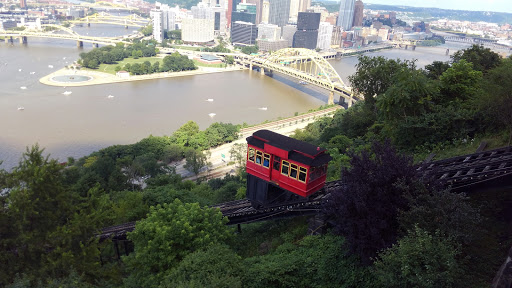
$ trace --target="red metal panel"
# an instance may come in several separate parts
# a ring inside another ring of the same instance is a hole
[[[265,152],[266,152],[273,155],[286,159],[288,158],[288,151],[283,150],[274,146],[270,145],[267,142],[266,144],[265,142],[264,147]]]

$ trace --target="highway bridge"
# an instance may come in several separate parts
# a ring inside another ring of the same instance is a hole
[[[128,26],[140,27],[144,27],[148,25],[150,19],[144,18],[136,14],[132,14],[125,16],[117,16],[110,14],[106,12],[102,12],[91,15],[75,20],[69,21],[70,23],[77,24],[85,24],[88,26],[92,25],[90,23],[99,24],[122,25],[128,28]]]
[[[416,170],[418,174],[437,179],[445,186],[456,192],[472,192],[480,189],[512,184],[512,146],[460,156],[437,161],[426,160],[416,166]],[[238,200],[214,205],[213,208],[219,208],[223,215],[229,219],[228,225],[233,225],[263,221],[295,216],[320,214],[322,207],[322,203],[330,198],[330,194],[342,185],[341,181],[327,182],[323,189],[313,195],[308,199],[301,202],[289,203],[283,205],[258,209],[253,208],[248,199]],[[105,228],[98,235],[102,240],[111,238],[115,241],[125,241],[127,232],[135,230],[135,221]]]
[[[287,48],[270,53],[272,54],[254,55],[217,53],[220,55],[230,55],[234,57],[235,61],[239,64],[247,67],[251,70],[255,67],[259,68],[262,75],[266,73],[270,74],[277,72],[296,79],[300,81],[304,84],[310,84],[325,89],[329,92],[328,104],[334,104],[334,97],[335,93],[343,97],[350,108],[354,100],[354,97],[360,97],[353,93],[351,88],[346,85],[336,71],[325,58],[313,50],[301,48]],[[334,59],[335,54],[331,55]]]
[[[60,39],[71,40],[76,41],[78,47],[82,47],[84,42],[93,43],[93,45],[97,47],[99,44],[108,45],[114,45],[120,42],[126,44],[131,44],[131,42],[125,41],[124,42],[123,37],[97,37],[81,35],[77,33],[71,29],[58,25],[50,24],[41,24],[42,30],[46,27],[49,27],[55,30],[47,31],[23,30],[22,31],[8,30],[0,30],[0,37],[4,37],[5,42],[13,43],[15,38],[19,39],[19,43],[25,44],[28,42],[28,38],[31,37],[45,38]],[[57,32],[65,32],[63,33],[55,33]]]

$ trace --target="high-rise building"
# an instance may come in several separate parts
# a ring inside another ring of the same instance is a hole
[[[270,7],[270,3],[268,0],[264,0],[262,3],[262,16],[261,23],[269,23]]]
[[[262,21],[262,14],[263,0],[246,0],[246,3],[252,4],[256,5],[256,23],[254,24],[260,24]]]
[[[297,29],[296,25],[287,25],[283,27],[282,28],[282,39],[287,40],[288,42],[288,47],[292,47],[293,43],[293,39],[295,32],[296,34]]]
[[[221,7],[213,6],[206,6],[209,5],[204,2],[200,2],[195,6],[191,7],[191,11],[194,19],[214,19],[214,29],[218,34],[222,34],[226,32],[225,30],[227,25],[226,20],[225,13],[225,9]]]
[[[232,21],[232,12],[237,10],[236,9],[237,5],[241,3],[241,0],[227,0],[228,5],[226,13],[227,24],[230,25],[231,25]]]
[[[163,14],[163,11],[154,9],[155,10],[151,10],[150,15],[153,21],[153,37],[158,43],[162,43],[164,36]]]
[[[27,4],[26,5],[26,0],[20,0],[20,7],[22,8],[26,8]]]
[[[311,0],[300,0],[299,3],[299,12],[306,12],[309,7],[310,9],[311,4]]]
[[[352,27],[354,15],[355,4],[355,0],[341,0],[338,18],[337,25],[338,26],[342,27],[345,31],[349,31]]]
[[[256,25],[252,23],[244,22],[240,21],[232,22],[231,33],[231,40],[233,45],[239,44],[244,45],[255,45],[258,31],[258,29]]]
[[[288,23],[290,11],[290,0],[270,0],[269,23],[272,24],[279,25],[277,26],[282,27],[284,26]]]
[[[290,0],[290,9],[289,22],[294,23],[298,22],[297,21],[298,14],[299,10],[299,2],[302,0]]]
[[[303,12],[299,12],[297,22],[297,30],[294,35],[293,40],[293,48],[299,48],[316,49],[317,45],[318,36],[320,20],[320,13]]]
[[[354,16],[352,27],[357,26],[357,27],[362,26],[363,20],[363,15],[364,5],[362,1],[360,0],[355,1]]]
[[[319,28],[318,31],[317,48],[323,50],[325,50],[330,49],[333,31],[333,25],[330,24],[326,22],[320,22]]]
[[[268,24],[262,23],[258,25],[258,39],[265,39],[273,41],[275,40],[279,40],[281,37],[281,28],[274,24]]]
[[[303,12],[299,12],[298,14],[297,25],[297,30],[317,30],[319,29],[320,19],[320,13]]]
[[[210,42],[214,40],[214,19],[194,19],[186,18],[182,20],[182,41],[190,43],[205,43]]]

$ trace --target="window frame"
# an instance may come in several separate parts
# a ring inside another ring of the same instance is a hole
[[[281,165],[280,173],[283,175],[287,176],[287,177],[289,176],[290,168],[290,162],[286,161],[287,160],[282,160]],[[285,166],[287,169],[287,173],[283,173],[283,170]]]
[[[265,168],[268,169],[270,168],[271,159],[271,155],[267,153],[263,153],[263,160],[261,165]],[[266,167],[265,165],[265,160],[268,160],[267,165]]]
[[[254,150],[256,151],[255,158],[255,162],[254,160],[255,164],[256,164],[261,166],[263,161],[263,152],[259,150]],[[258,158],[259,156],[260,158],[260,163],[257,162]]]
[[[247,161],[249,161],[255,163],[255,149],[251,147],[250,146],[248,152]],[[251,151],[252,153],[253,158],[251,161]]]
[[[299,167],[299,168],[297,180],[303,183],[306,183],[307,179],[307,175],[308,169],[304,167],[300,166]],[[301,173],[305,174],[304,175],[304,180],[301,180],[300,177]]]
[[[299,165],[291,163],[290,166],[289,176],[288,176],[289,178],[297,180],[299,169]],[[295,177],[294,177],[291,175],[294,170],[295,172]]]

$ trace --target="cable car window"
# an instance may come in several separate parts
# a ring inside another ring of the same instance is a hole
[[[255,150],[253,148],[249,148],[248,155],[248,160],[252,162],[254,162],[255,157],[254,153],[255,155]]]
[[[267,168],[270,166],[270,155],[266,153],[264,153],[263,166]]]
[[[302,182],[306,182],[307,170],[307,169],[303,167],[299,167],[299,173],[298,180]]]
[[[291,164],[290,175],[291,178],[297,179],[298,166],[294,164]]]
[[[289,162],[283,160],[282,166],[281,169],[281,174],[288,176],[289,170]]]
[[[281,158],[277,156],[274,156],[274,160],[273,169],[279,171],[280,167],[280,164]]]
[[[255,163],[258,164],[260,164],[261,166],[262,160],[262,152],[260,151],[256,151],[256,159]]]

